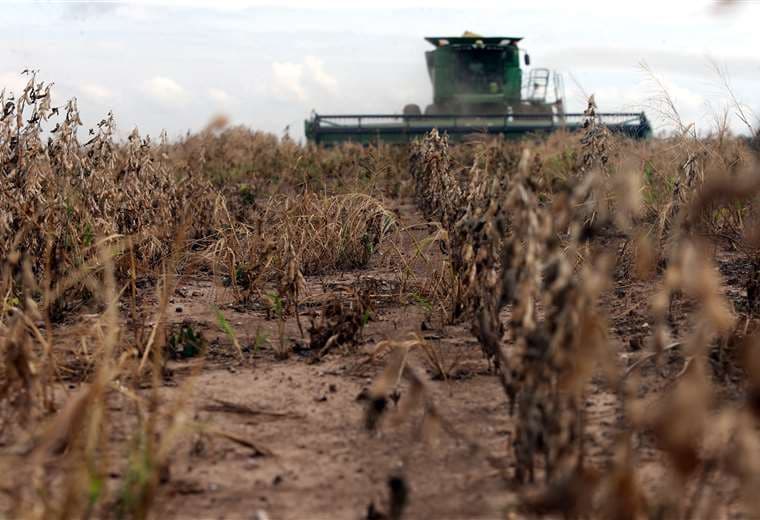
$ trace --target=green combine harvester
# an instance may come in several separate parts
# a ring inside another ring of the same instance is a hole
[[[458,141],[474,134],[486,134],[519,137],[528,134],[546,134],[557,130],[576,131],[583,128],[584,113],[565,113],[563,105],[564,89],[561,75],[544,68],[531,68],[525,78],[520,65],[519,37],[484,37],[466,33],[460,37],[432,37],[424,38],[436,48],[425,53],[428,72],[433,88],[433,102],[422,111],[417,104],[406,105],[401,114],[325,115],[314,113],[305,123],[305,133],[308,140],[317,144],[331,145],[349,141],[363,144],[388,143],[406,143],[436,128],[439,132],[448,134],[450,140]],[[636,113],[596,113],[598,117],[611,131],[640,139],[650,137],[652,130],[644,112]],[[529,54],[522,54],[526,66],[530,65]]]

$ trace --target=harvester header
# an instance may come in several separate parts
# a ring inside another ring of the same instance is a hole
[[[575,131],[583,128],[584,114],[564,112],[564,88],[561,75],[546,68],[531,68],[524,71],[521,65],[530,66],[530,57],[521,51],[517,44],[523,38],[510,36],[485,37],[467,32],[462,36],[431,36],[424,39],[435,47],[424,54],[433,92],[433,102],[422,109],[416,104],[407,104],[400,114],[365,114],[323,115],[315,113],[305,123],[306,138],[318,144],[333,144],[350,141],[366,144],[380,142],[405,143],[436,128],[442,133],[448,133],[451,140],[459,140],[470,134],[498,134],[516,138],[528,134],[546,134],[560,129]],[[646,138],[652,133],[646,114],[642,113],[597,113],[597,117],[613,131],[637,138]]]

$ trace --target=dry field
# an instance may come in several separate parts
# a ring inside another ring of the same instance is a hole
[[[53,108],[49,86],[32,76],[24,92],[0,101],[0,518],[214,518],[285,519],[752,518],[760,515],[760,315],[759,143],[731,136],[725,127],[698,139],[687,126],[675,136],[636,143],[608,134],[589,106],[585,133],[516,141],[478,139],[456,146],[435,132],[409,147],[310,147],[214,121],[203,131],[175,142],[132,134],[124,143],[115,138],[111,114],[90,132],[82,128],[75,101]]]

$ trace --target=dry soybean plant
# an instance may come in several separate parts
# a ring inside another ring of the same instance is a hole
[[[721,413],[722,423],[709,420],[716,401],[710,382],[716,347],[745,364],[751,389],[755,375],[754,335],[746,335],[744,350],[738,351],[734,318],[709,253],[703,237],[726,238],[744,255],[754,251],[751,226],[757,183],[751,173],[755,163],[737,139],[693,139],[680,148],[657,143],[641,145],[614,138],[597,119],[592,99],[588,107],[586,130],[576,142],[563,178],[574,180],[563,185],[546,182],[547,157],[525,150],[517,168],[504,173],[471,168],[469,182],[459,183],[445,138],[431,133],[411,151],[410,167],[416,188],[416,201],[428,217],[440,220],[448,232],[448,248],[455,280],[453,314],[468,317],[485,354],[494,360],[516,421],[513,447],[518,483],[545,482],[544,492],[524,494],[523,511],[637,518],[664,515],[708,517],[715,512],[718,495],[702,496],[706,483],[722,471],[744,483],[755,466],[745,450],[755,445],[754,416],[726,407]],[[674,347],[685,351],[685,363],[672,388],[655,407],[636,398],[634,378],[624,380],[614,360],[606,319],[600,308],[601,298],[610,285],[615,258],[590,242],[598,235],[621,233],[629,242],[642,239],[641,228],[657,227],[660,239],[655,247],[664,260],[663,289],[653,302],[653,358]],[[588,460],[585,443],[587,392],[593,377],[600,369],[609,388],[625,381],[626,421],[641,435],[653,433],[661,449],[669,455],[681,493],[674,496],[647,495],[640,483],[631,436],[622,435],[607,469]],[[652,210],[652,193],[663,180],[647,158],[643,164],[643,186],[638,180],[637,166],[621,150],[640,147],[647,155],[658,148],[675,155],[670,194]],[[694,332],[683,342],[670,342],[671,299],[675,294],[700,303],[693,315]],[[741,464],[729,450],[729,439],[742,439]],[[502,310],[508,310],[508,344],[504,344]],[[681,499],[695,480],[696,488],[686,501]],[[752,300],[751,274],[746,294]]]
[[[32,261],[33,271],[38,274],[47,270],[51,284],[90,261],[97,261],[95,243],[100,238],[132,237],[133,252],[139,264],[147,269],[154,268],[167,253],[180,221],[185,221],[194,237],[208,231],[213,200],[208,182],[183,176],[170,169],[165,158],[166,142],[156,145],[148,138],[142,138],[135,129],[125,144],[117,144],[114,139],[114,119],[110,114],[91,131],[89,140],[83,143],[78,139],[82,124],[75,99],[60,107],[53,107],[51,85],[39,81],[33,72],[26,86],[17,96],[2,94],[0,102],[4,108],[0,124],[0,175],[3,179],[0,203],[0,226],[3,230],[0,252],[4,258],[11,253],[11,245],[17,240],[17,248]],[[117,266],[124,272],[125,266],[117,259]]]
[[[102,515],[118,509],[125,516],[146,517],[172,444],[185,424],[180,408],[158,406],[157,393],[146,400],[139,392],[138,354],[151,352],[150,343],[155,337],[152,387],[156,393],[162,373],[161,319],[156,320],[157,334],[148,339],[130,335],[120,314],[121,296],[135,288],[136,270],[162,280],[159,286],[171,291],[179,257],[187,245],[184,239],[207,233],[215,195],[208,182],[187,177],[167,165],[165,140],[157,145],[134,131],[123,144],[114,139],[114,119],[110,114],[91,130],[87,142],[80,142],[81,121],[75,99],[58,108],[52,105],[52,88],[30,73],[26,87],[16,95],[0,93],[0,191],[0,290],[2,294],[0,320],[0,440],[9,450],[3,460],[1,485],[14,517],[39,518]],[[135,427],[134,466],[117,485],[123,485],[120,492],[107,482],[109,473],[115,473],[114,452],[125,447],[112,440],[109,406],[119,396],[134,405],[141,422]],[[83,299],[93,304],[88,331],[77,338],[80,353],[63,347],[54,321],[79,319],[73,309]],[[85,365],[84,386],[71,395],[63,383],[80,376],[71,372]],[[169,298],[162,298],[157,316],[165,316]]]

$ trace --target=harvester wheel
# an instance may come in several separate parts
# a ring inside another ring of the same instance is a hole
[[[408,104],[403,107],[403,115],[410,115],[415,116],[420,115],[422,114],[419,105],[415,104]]]
[[[425,111],[425,115],[437,115],[441,113],[441,111],[438,106],[434,104],[431,104],[426,107]]]

